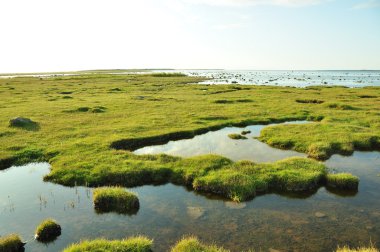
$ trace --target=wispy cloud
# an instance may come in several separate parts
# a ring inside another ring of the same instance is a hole
[[[265,5],[289,6],[291,7],[313,5],[326,1],[327,0],[183,0],[183,2],[193,4],[199,4],[215,6],[244,6]]]
[[[244,25],[241,23],[232,23],[230,24],[224,24],[216,25],[211,28],[213,28],[217,30],[224,30],[235,29],[240,28]]]
[[[359,3],[353,6],[353,9],[361,9],[376,8],[380,8],[380,0],[367,0],[369,1],[364,1],[361,3]]]

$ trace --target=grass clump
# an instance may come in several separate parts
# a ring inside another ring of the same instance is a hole
[[[101,188],[96,188],[93,193],[93,200],[95,209],[99,212],[108,212],[112,211],[122,213],[135,213],[139,208],[139,201],[137,196],[133,193],[129,192],[124,189],[120,187],[103,187]]]
[[[338,174],[328,174],[326,177],[327,181],[326,179],[327,186],[333,188],[340,189],[357,190],[358,188],[359,182],[359,178],[349,173],[340,173]]]
[[[2,237],[0,237],[0,252],[16,252],[23,251],[23,250],[25,243],[22,242],[20,236],[16,234],[12,234]]]
[[[83,241],[79,243],[71,245],[62,251],[65,252],[84,252],[101,251],[124,252],[152,252],[152,247],[153,241],[143,236],[136,236],[138,237],[133,237],[123,240],[109,240],[103,239],[89,240]]]
[[[326,105],[329,109],[330,108],[341,110],[355,110],[356,108],[350,105],[339,103],[330,103]]]
[[[40,223],[36,229],[35,234],[35,236],[36,240],[44,242],[47,242],[55,240],[57,237],[61,235],[61,227],[55,220],[51,219],[47,219]]]
[[[202,243],[195,237],[187,237],[189,238],[184,238],[179,241],[171,250],[171,252],[229,252],[229,250],[227,250],[221,247],[217,247],[216,245],[206,245]]]
[[[233,134],[229,134],[228,137],[235,140],[241,140],[246,139],[248,138],[243,135],[235,133],[231,133]]]

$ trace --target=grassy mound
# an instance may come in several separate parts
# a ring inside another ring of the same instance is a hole
[[[230,134],[229,133],[228,137],[235,140],[243,140],[248,138],[240,134],[234,133]]]
[[[20,237],[16,234],[13,234],[2,237],[0,237],[0,251],[3,252],[19,252],[23,250],[25,244],[22,242]]]
[[[54,240],[59,236],[61,235],[61,227],[55,220],[51,219],[45,219],[36,229],[35,234],[35,238],[39,241],[45,242]]]
[[[189,238],[184,238],[177,243],[171,250],[171,252],[229,252],[229,250],[226,250],[220,247],[218,247],[214,245],[206,245],[202,243],[195,237],[187,237]]]
[[[142,236],[133,237],[123,240],[116,240],[110,241],[112,240],[99,239],[88,241],[83,241],[77,244],[74,244],[63,250],[63,252],[88,252],[99,251],[122,252],[152,252],[152,245],[153,241],[147,238]]]
[[[95,209],[99,212],[108,212],[112,211],[122,213],[127,213],[136,212],[139,208],[139,201],[136,195],[120,187],[103,187],[101,188],[96,188],[93,193],[93,200]]]
[[[329,174],[326,176],[327,182],[327,186],[330,187],[338,189],[344,189],[353,190],[357,190],[358,188],[359,182],[359,178],[348,173],[342,173],[338,174]]]

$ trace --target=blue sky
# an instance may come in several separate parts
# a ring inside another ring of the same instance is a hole
[[[0,47],[0,72],[58,71],[109,68],[213,68],[238,69],[380,69],[380,0],[165,0],[161,1],[153,0],[128,1],[122,0],[34,0],[1,0],[0,5],[1,12],[0,19],[1,32]]]

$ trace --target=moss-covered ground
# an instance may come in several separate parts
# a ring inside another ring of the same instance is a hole
[[[52,172],[44,179],[67,185],[124,185],[131,186],[152,183],[174,182],[191,185],[196,189],[220,194],[239,200],[252,196],[255,191],[275,187],[292,190],[303,190],[312,187],[326,175],[325,167],[312,160],[293,159],[271,164],[234,163],[227,159],[211,155],[185,159],[161,155],[138,156],[128,151],[151,144],[155,144],[177,139],[188,138],[201,133],[231,125],[239,126],[296,120],[310,120],[316,123],[297,125],[281,125],[264,128],[259,139],[275,147],[291,149],[306,153],[311,157],[322,160],[336,153],[350,154],[354,150],[378,150],[380,145],[380,88],[371,87],[354,89],[339,87],[311,87],[303,89],[288,87],[230,85],[206,85],[192,84],[202,79],[177,75],[129,75],[87,74],[89,75],[48,78],[26,78],[0,79],[0,168],[6,168],[14,164],[21,164],[33,161],[49,161],[52,165]],[[29,118],[40,125],[37,130],[9,127],[9,120],[16,117]],[[244,186],[236,188],[235,181]],[[316,100],[320,102],[298,102]]]

